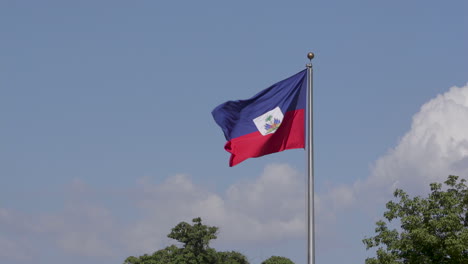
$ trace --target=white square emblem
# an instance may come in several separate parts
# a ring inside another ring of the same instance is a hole
[[[274,108],[274,109],[267,112],[260,116],[259,116],[252,120],[255,124],[260,133],[264,136],[275,132],[279,127],[280,126],[284,116],[279,107]]]

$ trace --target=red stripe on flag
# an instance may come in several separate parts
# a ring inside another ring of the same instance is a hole
[[[277,152],[289,149],[305,148],[305,116],[304,109],[300,109],[298,110],[286,112],[281,125],[275,133],[264,136],[258,131],[235,138],[227,142],[225,146],[225,150],[231,153],[229,165],[234,166],[249,158],[258,157]]]

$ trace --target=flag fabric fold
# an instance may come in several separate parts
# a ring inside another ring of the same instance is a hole
[[[304,70],[296,74],[273,85],[257,94],[250,99],[244,100],[229,101],[218,106],[211,112],[215,121],[221,128],[227,141],[225,145],[225,150],[232,154],[228,166],[234,166],[247,159],[261,156],[289,149],[301,148],[305,148],[305,116],[307,84],[307,71]]]

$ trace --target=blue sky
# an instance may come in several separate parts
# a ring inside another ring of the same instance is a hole
[[[220,227],[220,235],[214,246],[220,250],[238,250],[247,255],[251,263],[258,263],[272,255],[283,255],[303,264],[305,260],[305,151],[293,150],[247,161],[233,168],[228,167],[229,154],[223,150],[225,138],[212,119],[211,110],[223,101],[247,98],[274,83],[304,69],[307,51],[314,51],[314,100],[317,215],[317,263],[363,262],[373,252],[366,252],[361,241],[365,236],[370,236],[395,186],[418,194],[426,193],[428,182],[441,181],[449,174],[468,175],[468,49],[468,22],[466,1],[262,1],[39,1],[7,1],[0,3],[0,263],[122,263],[127,256],[150,253],[174,242],[164,237],[176,223],[200,216],[208,223]]]

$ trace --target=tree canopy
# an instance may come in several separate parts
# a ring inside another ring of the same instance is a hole
[[[291,260],[285,257],[277,256],[273,256],[268,259],[262,262],[261,264],[295,264]]]
[[[178,241],[184,245],[180,248],[174,245],[165,248],[157,251],[150,255],[146,254],[139,257],[129,256],[124,262],[124,264],[249,264],[246,257],[240,253],[235,251],[227,252],[218,252],[214,249],[209,247],[209,242],[217,237],[218,228],[210,226],[203,225],[201,218],[192,219],[193,225],[183,222],[176,225],[167,236]]]
[[[377,248],[376,257],[366,259],[366,264],[397,264],[401,263],[410,264],[455,264],[468,263],[468,190],[465,179],[459,180],[459,176],[449,176],[445,182],[445,189],[441,183],[430,183],[431,192],[427,198],[416,197],[410,198],[408,194],[399,188],[393,193],[397,201],[391,201],[386,204],[387,211],[383,214],[386,221],[381,220],[376,223],[375,236],[362,240],[367,249]],[[394,220],[399,220],[399,228],[392,229],[387,225]]]

